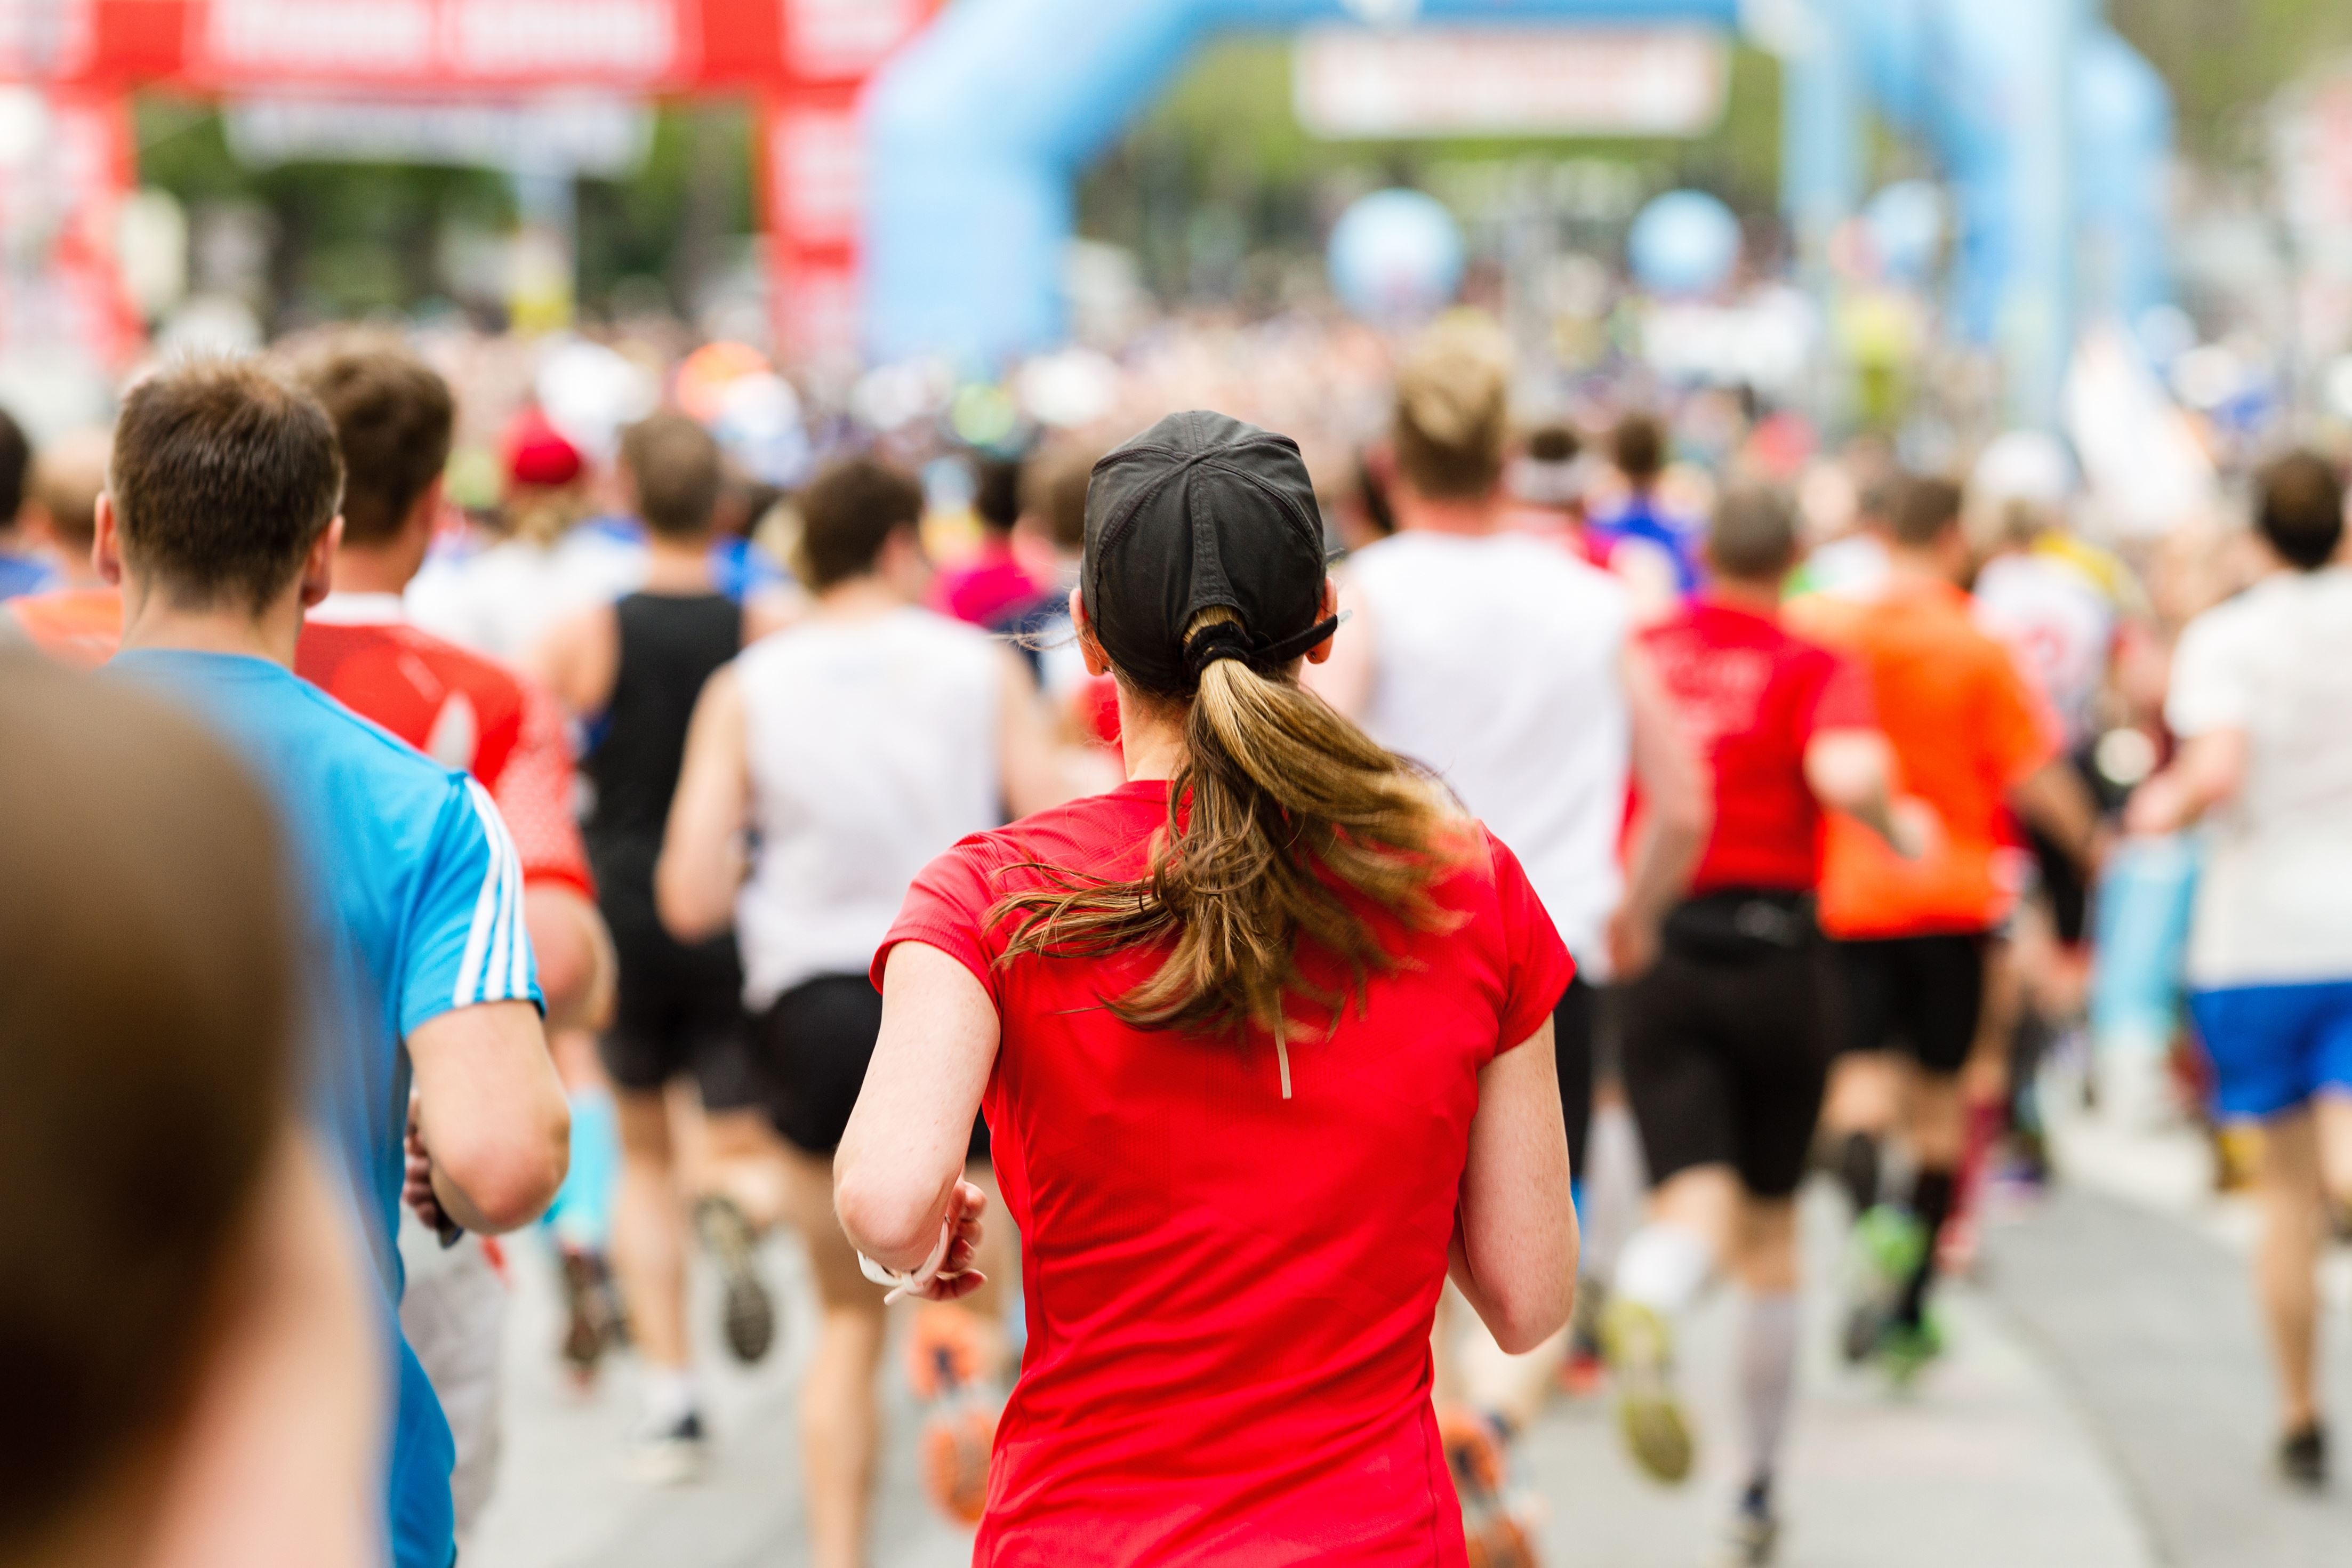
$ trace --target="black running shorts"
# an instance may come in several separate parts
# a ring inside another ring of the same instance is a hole
[[[1987,933],[1932,935],[1838,942],[1835,946],[1845,982],[1846,1049],[1859,1052],[1902,1050],[1930,1073],[1957,1074],[1970,1054],[1980,1019],[1984,998]]]
[[[883,999],[866,974],[819,976],[784,992],[753,1021],[753,1038],[761,1071],[769,1088],[769,1109],[779,1133],[795,1147],[811,1155],[829,1156],[836,1150],[855,1106],[878,1038]],[[976,1161],[988,1157],[985,1121],[976,1117],[968,1158]]]
[[[1573,1176],[1580,1181],[1584,1175],[1594,1090],[1595,1068],[1595,1041],[1599,992],[1580,977],[1573,977],[1553,1012],[1556,1069]]]
[[[1835,1039],[1838,978],[1828,945],[1811,931],[1809,915],[1800,915],[1789,946],[1759,946],[1737,953],[1668,944],[1655,966],[1623,989],[1621,1019],[1624,1083],[1654,1185],[1699,1166],[1728,1165],[1756,1197],[1779,1199],[1793,1193],[1804,1174]]]
[[[678,944],[659,923],[649,896],[633,898],[622,890],[600,886],[600,905],[611,931],[619,965],[614,1022],[600,1042],[600,1055],[615,1086],[624,1092],[656,1092],[677,1077],[694,1077],[706,1110],[716,1112],[758,1106],[764,1099],[745,1037],[740,970],[732,933],[691,946]]]

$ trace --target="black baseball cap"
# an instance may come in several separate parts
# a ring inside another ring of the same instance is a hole
[[[1213,412],[1189,411],[1166,417],[1096,463],[1088,486],[1081,580],[1087,618],[1111,663],[1145,691],[1182,697],[1197,690],[1200,671],[1216,658],[1237,657],[1269,674],[1305,653],[1337,628],[1338,619],[1320,616],[1327,566],[1318,507],[1297,444],[1290,438]],[[1240,624],[1204,632],[1187,651],[1182,634],[1195,616],[1213,606],[1232,610]]]

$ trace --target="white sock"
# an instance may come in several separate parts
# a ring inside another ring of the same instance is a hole
[[[657,1427],[669,1427],[699,1406],[691,1369],[648,1366],[644,1370],[644,1397],[647,1425]]]
[[[1749,1482],[1772,1475],[1791,1403],[1799,1335],[1799,1297],[1792,1291],[1748,1295],[1740,1331],[1738,1375],[1749,1458]]]
[[[1654,1222],[1644,1225],[1625,1243],[1612,1283],[1614,1293],[1670,1316],[1681,1313],[1693,1302],[1713,1271],[1714,1260],[1709,1248],[1701,1235],[1680,1226]]]

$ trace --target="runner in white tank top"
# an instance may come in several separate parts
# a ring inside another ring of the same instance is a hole
[[[1618,581],[1543,540],[1505,532],[1504,470],[1509,364],[1499,331],[1447,321],[1427,334],[1399,366],[1394,431],[1396,536],[1363,548],[1337,573],[1341,605],[1355,618],[1337,634],[1330,661],[1307,672],[1307,683],[1386,747],[1432,768],[1517,855],[1580,970],[1555,1011],[1555,1052],[1573,1171],[1581,1179],[1591,1106],[1594,981],[1637,973],[1655,956],[1659,924],[1694,870],[1706,838],[1709,796],[1664,693],[1630,642],[1631,603]],[[1536,1416],[1563,1347],[1507,1359],[1475,1322],[1457,1337],[1448,1312],[1438,1322],[1439,1396],[1475,1409],[1441,1414],[1475,1553],[1509,1562],[1525,1549],[1524,1527],[1497,1483],[1502,1457],[1461,1457],[1507,1437]],[[1631,774],[1644,807],[1622,873],[1618,853]]]
[[[947,845],[1003,823],[1002,729],[1006,651],[976,629],[910,605],[856,620],[814,618],[750,648],[734,666],[743,712],[757,851],[734,906],[747,1007],[763,1012],[783,993],[820,975],[864,977],[864,963],[885,937],[914,876]]]
[[[683,942],[737,928],[754,1046],[767,1072],[771,1116],[785,1142],[793,1217],[808,1246],[825,1313],[802,1409],[811,1529],[817,1561],[862,1561],[874,1458],[883,1292],[866,1281],[831,1209],[831,1159],[865,1076],[880,1027],[880,999],[866,973],[917,872],[962,838],[1073,796],[1025,663],[1009,646],[919,607],[929,573],[917,530],[922,491],[911,476],[862,457],[833,465],[802,492],[802,574],[815,601],[806,618],[757,643],[711,678],[698,704],[656,883],[662,919]],[[918,1324],[912,1359],[927,1377],[947,1364],[981,1386],[1003,1360],[1001,1306],[984,1292],[935,1310]],[[924,1440],[942,1504],[975,1518],[985,1492],[992,1416],[974,1397],[949,1401]],[[975,1128],[973,1180],[986,1184],[984,1129]],[[992,1258],[982,1271],[1008,1277]]]
[[[1585,977],[1599,981],[1611,973],[1604,931],[1624,892],[1616,847],[1624,819],[1631,727],[1622,669],[1632,616],[1628,592],[1612,576],[1541,540],[1517,534],[1464,535],[1410,528],[1350,557],[1346,578],[1370,650],[1371,676],[1360,717],[1379,742],[1434,769],[1513,848]]]

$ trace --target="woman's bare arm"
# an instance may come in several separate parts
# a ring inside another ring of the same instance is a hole
[[[845,1230],[859,1251],[887,1269],[903,1271],[919,1268],[937,1246],[943,1224],[956,1221],[959,1247],[978,1242],[977,1190],[961,1181],[972,1124],[992,1069],[1000,1038],[1000,1023],[993,1003],[976,977],[957,959],[923,943],[904,941],[891,950],[885,971],[882,1023],[877,1043],[835,1162],[835,1210]],[[969,1272],[949,1285],[970,1289],[981,1280]]]
[[[1506,1353],[1520,1354],[1532,1350],[1565,1324],[1573,1307],[1580,1242],[1554,1051],[1553,1024],[1548,1019],[1532,1038],[1497,1055],[1479,1074],[1479,1106],[1474,1118],[1450,1254],[1451,1276]]]

